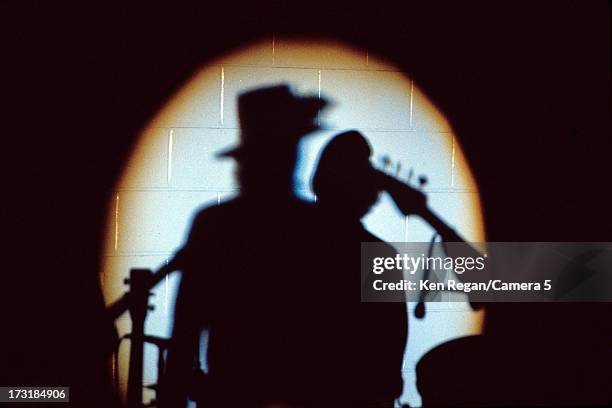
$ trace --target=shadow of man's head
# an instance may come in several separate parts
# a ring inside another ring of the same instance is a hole
[[[243,194],[274,193],[285,193],[292,188],[293,173],[295,168],[298,142],[302,137],[319,129],[318,116],[320,112],[328,103],[325,99],[314,96],[300,96],[293,93],[286,84],[260,88],[242,93],[238,98],[238,112],[240,127],[240,145],[218,153],[218,157],[232,157],[238,162],[237,177]]]
[[[320,204],[328,208],[336,209],[338,214],[347,217],[358,219],[365,215],[376,201],[381,188],[377,172],[371,166],[370,158],[372,151],[369,143],[363,135],[355,130],[351,130],[337,135],[324,147],[312,182],[313,190]]]

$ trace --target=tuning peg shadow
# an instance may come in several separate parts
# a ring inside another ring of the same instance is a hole
[[[420,175],[418,178],[419,186],[421,189],[425,187],[426,186],[428,182],[428,178],[424,175]]]

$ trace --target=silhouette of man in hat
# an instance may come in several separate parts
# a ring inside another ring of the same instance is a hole
[[[219,205],[206,208],[199,212],[193,221],[186,244],[175,257],[182,270],[182,278],[176,301],[172,342],[167,361],[167,371],[160,396],[164,408],[185,406],[188,393],[202,406],[270,406],[275,403],[304,404],[304,398],[310,398],[309,381],[319,362],[314,345],[316,312],[311,305],[314,287],[307,276],[317,269],[312,255],[316,241],[315,215],[312,205],[301,201],[293,195],[293,177],[297,154],[297,145],[300,138],[318,129],[316,117],[328,102],[321,98],[296,96],[284,85],[253,90],[242,94],[238,98],[241,144],[219,155],[236,159],[240,193],[238,197]],[[202,329],[208,332],[206,380],[195,385],[195,391],[190,384]]]

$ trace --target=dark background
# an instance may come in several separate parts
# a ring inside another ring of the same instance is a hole
[[[387,58],[409,72],[453,123],[477,179],[484,207],[487,237],[491,241],[612,241],[610,82],[610,9],[607,1],[579,2],[404,2],[393,4],[381,0],[358,6],[353,2],[254,2],[247,6],[228,1],[181,6],[148,2],[61,4],[0,3],[2,148],[4,260],[2,277],[3,325],[0,377],[2,385],[70,385],[74,401],[93,397],[103,407],[101,370],[112,334],[110,323],[106,321],[98,281],[101,241],[109,196],[138,133],[169,95],[204,62],[230,49],[272,34],[338,38]],[[516,372],[488,367],[486,372],[500,382],[512,382],[518,374],[543,386],[523,393],[526,401],[554,401],[551,389],[561,390],[562,402],[588,401],[600,388],[580,387],[564,400],[563,389],[577,381],[600,385],[609,366],[610,320],[610,305],[527,305],[498,305],[488,313],[487,334],[496,349],[547,355],[552,365],[534,377],[530,359],[524,359]],[[474,383],[472,390],[486,401],[512,403],[517,395],[487,394],[486,385]]]

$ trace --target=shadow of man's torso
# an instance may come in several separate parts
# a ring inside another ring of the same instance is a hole
[[[185,278],[190,280],[191,297],[198,300],[192,316],[210,330],[207,361],[211,379],[220,393],[239,390],[255,399],[274,399],[304,403],[320,401],[360,401],[378,377],[382,387],[401,391],[401,363],[406,331],[405,304],[386,305],[362,304],[360,300],[360,242],[378,240],[358,223],[351,227],[340,226],[313,205],[291,198],[276,200],[257,200],[242,197],[201,211],[196,217],[184,252],[186,261]]]

